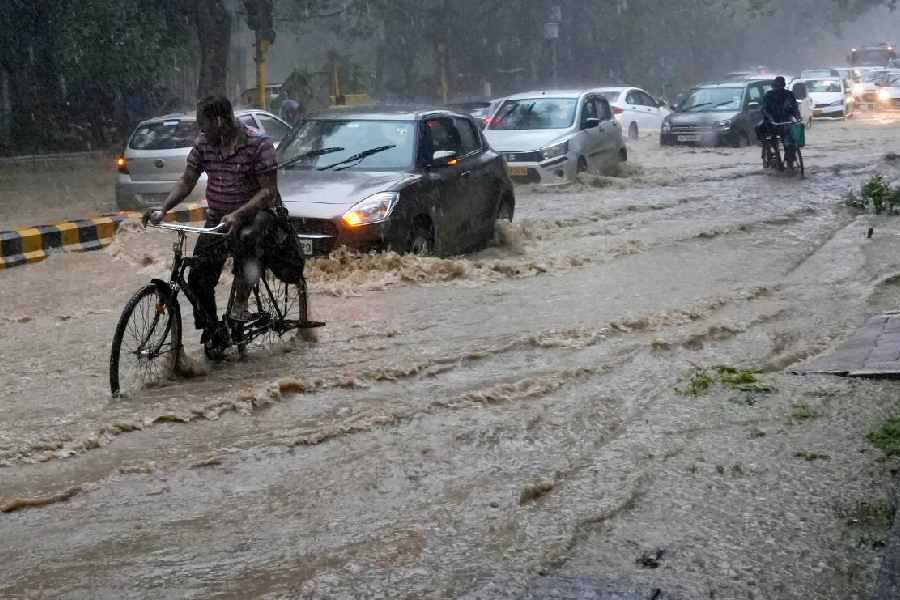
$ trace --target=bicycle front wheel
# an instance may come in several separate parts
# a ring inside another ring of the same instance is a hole
[[[140,290],[129,300],[118,322],[112,344],[110,359],[110,386],[113,398],[131,394],[144,387],[156,384],[169,375],[175,368],[181,346],[182,327],[178,300],[170,300],[154,285],[148,285]]]
[[[266,269],[260,279],[257,298],[261,311],[268,313],[271,319],[271,331],[276,337],[281,337],[290,331],[301,329],[308,320],[308,299],[306,282],[304,278],[300,279],[298,283],[287,283],[277,278],[270,270]]]

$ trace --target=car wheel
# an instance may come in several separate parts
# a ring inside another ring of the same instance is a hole
[[[628,158],[627,148],[621,148],[618,154],[618,159],[620,163],[622,163],[627,162]]]
[[[746,132],[738,132],[734,146],[736,148],[741,148],[746,147],[750,145],[750,139]]]
[[[423,224],[418,224],[415,228],[410,245],[409,253],[419,256],[431,256],[434,252],[434,237],[433,228],[428,227]]]
[[[504,198],[501,198],[496,219],[509,222],[512,222],[513,218],[513,207],[511,203]]]
[[[632,122],[629,127],[628,134],[628,138],[632,140],[637,140],[639,137],[639,130],[637,122]]]

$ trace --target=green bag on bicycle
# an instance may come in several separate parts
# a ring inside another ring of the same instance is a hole
[[[788,133],[795,147],[801,148],[805,147],[805,124],[798,122],[791,124],[788,128]]]

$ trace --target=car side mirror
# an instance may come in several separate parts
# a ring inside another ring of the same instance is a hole
[[[455,165],[457,160],[457,152],[449,150],[438,150],[433,153],[430,166],[435,167],[443,167]]]
[[[600,125],[601,121],[599,118],[594,117],[590,117],[585,120],[583,129],[589,129],[597,127]]]
[[[753,101],[748,104],[747,107],[750,110],[756,110],[760,108],[761,106],[759,102]]]

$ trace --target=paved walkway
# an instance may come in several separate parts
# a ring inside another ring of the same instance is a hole
[[[797,374],[824,373],[854,377],[869,377],[900,375],[900,312],[893,312],[870,317],[858,332],[828,356],[818,358],[790,370]]]

